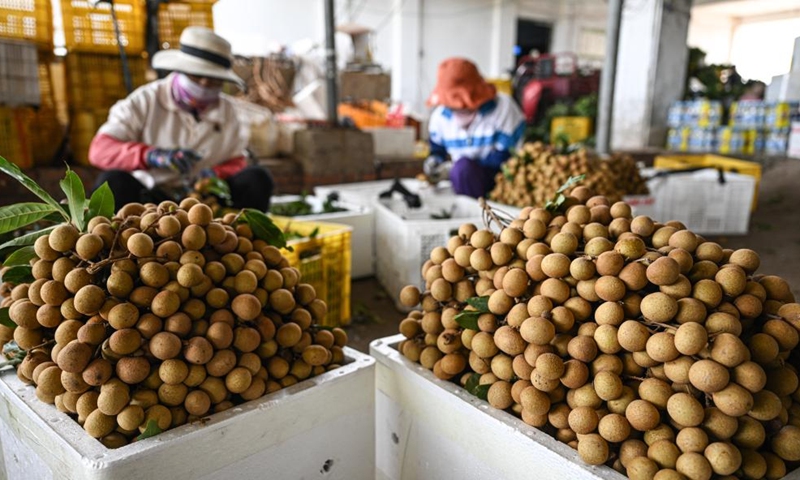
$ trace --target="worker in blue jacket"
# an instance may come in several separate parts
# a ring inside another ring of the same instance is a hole
[[[435,106],[429,122],[430,157],[425,161],[424,170],[429,178],[443,177],[448,170],[454,191],[458,194],[479,198],[485,196],[494,186],[494,178],[503,163],[511,156],[511,152],[521,144],[525,126],[524,115],[511,97],[497,92],[495,87],[484,80],[474,63],[462,58],[452,58],[440,63],[437,84],[428,101],[428,105]]]

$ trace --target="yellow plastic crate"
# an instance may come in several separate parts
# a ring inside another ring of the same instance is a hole
[[[212,11],[214,2],[172,2],[160,4],[158,13],[159,45],[161,49],[179,48],[179,38],[183,30],[189,26],[198,26],[207,27],[213,29],[213,13]]]
[[[28,108],[12,108],[0,106],[0,155],[21,168],[25,169],[33,167],[33,162],[31,154],[29,130]]]
[[[338,224],[322,222],[297,221],[290,218],[273,216],[273,221],[282,230],[296,233],[306,238],[295,239],[288,242],[294,251],[282,250],[283,255],[288,259],[291,266],[296,268],[300,271],[303,283],[307,283],[315,287],[317,297],[327,302],[328,312],[322,326],[332,327],[349,325],[351,318],[351,245],[352,227]]]
[[[51,0],[0,0],[0,37],[32,41],[44,49],[53,49],[53,26]]]
[[[761,178],[761,165],[757,163],[713,154],[707,154],[705,155],[678,155],[656,156],[654,163],[654,167],[674,170],[702,167],[716,168],[731,172],[752,176],[756,179],[756,183],[752,206],[751,210],[755,210],[757,206],[758,191]]]
[[[70,111],[109,109],[119,100],[126,98],[128,94],[122,78],[122,65],[119,56],[85,53],[69,53],[65,58],[65,65],[67,96]],[[147,60],[139,56],[130,56],[128,60],[133,87],[136,88],[146,83]]]
[[[100,3],[94,8],[88,0],[60,0],[65,34],[66,46],[69,51],[76,51],[94,53],[117,54],[119,50],[118,43],[112,19],[110,3]],[[139,54],[145,50],[145,29],[146,9],[144,0],[115,0],[113,4],[121,34],[121,42],[125,47],[126,52],[130,54]]]
[[[568,117],[554,117],[551,123],[551,143],[555,144],[558,138],[562,134],[566,134],[570,144],[579,142],[591,136],[592,132],[593,120],[589,117],[578,117],[570,116]]]

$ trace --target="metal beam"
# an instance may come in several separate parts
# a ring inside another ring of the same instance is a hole
[[[326,65],[328,122],[332,127],[338,125],[338,114],[337,110],[338,104],[337,73],[336,51],[335,40],[335,17],[334,0],[325,0],[326,43]]]
[[[622,0],[608,0],[608,9],[606,46],[605,59],[601,74],[598,111],[597,140],[597,152],[604,157],[609,154],[610,145],[614,92],[617,64],[617,59],[622,8]]]

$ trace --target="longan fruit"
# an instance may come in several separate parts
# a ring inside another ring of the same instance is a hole
[[[704,419],[704,409],[700,402],[688,393],[678,392],[670,397],[667,404],[667,411],[671,419],[684,427],[695,427],[701,425]]]
[[[649,337],[646,344],[646,349],[647,355],[655,361],[661,363],[672,361],[678,357],[680,353],[676,348],[674,342],[674,334],[667,332],[657,332]]]
[[[733,381],[740,385],[752,393],[760,392],[766,385],[767,381],[767,377],[766,373],[762,367],[756,363],[751,361],[747,361],[736,366],[733,370]]]
[[[721,475],[730,475],[737,471],[741,465],[742,461],[741,451],[730,443],[722,442],[713,442],[705,450],[704,455],[709,462],[714,473]]]
[[[661,292],[656,292],[647,295],[642,299],[641,306],[642,315],[649,321],[660,323],[668,323],[677,313],[677,301],[671,297]]]
[[[662,469],[674,469],[676,465],[677,460],[681,453],[675,443],[670,440],[664,439],[653,442],[650,446],[649,445],[647,456],[652,460]]]
[[[676,349],[683,355],[696,355],[704,348],[708,342],[708,333],[705,327],[696,322],[689,322],[681,325],[676,331],[674,337],[674,344]]]
[[[689,380],[692,385],[699,390],[706,393],[714,393],[720,391],[728,385],[730,380],[729,372],[726,367],[711,359],[703,359],[694,363],[689,370]]]
[[[712,398],[717,408],[723,413],[732,417],[739,417],[744,415],[752,409],[754,400],[752,394],[742,387],[735,383],[730,383],[723,389],[712,394]]]
[[[490,387],[487,394],[487,400],[493,407],[504,410],[512,406],[513,402],[511,395],[511,384],[506,381],[499,381],[493,383]]]
[[[626,468],[626,474],[630,480],[649,480],[653,479],[659,470],[657,463],[646,456],[638,456],[629,459],[623,464]]]
[[[151,372],[151,368],[148,360],[144,357],[123,357],[116,362],[115,371],[118,378],[129,385],[135,385],[143,382],[147,379]]]
[[[602,399],[606,401],[614,400],[620,397],[623,393],[623,384],[621,378],[615,373],[607,371],[603,371],[596,374],[593,381],[594,388],[598,396]]]
[[[118,379],[112,379],[100,387],[100,394],[97,401],[98,409],[106,415],[115,416],[127,406],[130,400],[130,389],[125,383]]]
[[[609,452],[609,447],[607,442],[598,434],[593,433],[581,437],[578,442],[578,453],[582,460],[588,464],[593,465],[602,465],[608,460]]]
[[[747,348],[741,340],[735,335],[728,333],[721,333],[714,338],[711,344],[710,355],[712,359],[728,368],[732,368],[748,360],[750,354]]]
[[[679,430],[676,436],[675,443],[681,451],[683,453],[691,452],[702,453],[709,444],[708,436],[702,428],[698,427],[686,427]]]
[[[657,408],[651,403],[645,400],[638,399],[631,402],[626,409],[625,415],[631,426],[635,429],[644,432],[652,429],[656,427],[661,419]]]
[[[83,426],[87,433],[94,438],[101,438],[111,434],[117,426],[115,416],[106,415],[98,409],[88,414],[86,418]]]
[[[577,434],[588,434],[594,432],[597,428],[599,421],[596,411],[592,408],[584,406],[573,408],[570,412],[568,418],[569,427]]]

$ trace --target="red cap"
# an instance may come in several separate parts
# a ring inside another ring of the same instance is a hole
[[[442,62],[439,66],[437,84],[427,102],[429,106],[441,105],[451,109],[468,109],[475,110],[488,101],[496,98],[496,90],[495,86],[486,82],[480,74],[476,65],[472,62],[463,58],[451,58]]]

